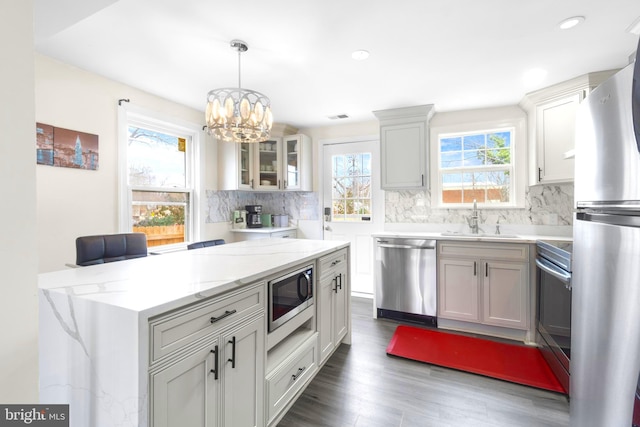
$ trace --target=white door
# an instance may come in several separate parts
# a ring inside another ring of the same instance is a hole
[[[323,176],[324,240],[343,240],[351,242],[351,293],[373,296],[373,244],[372,233],[383,230],[384,218],[384,193],[380,188],[379,157],[379,140],[368,140],[353,142],[329,143],[323,144]]]

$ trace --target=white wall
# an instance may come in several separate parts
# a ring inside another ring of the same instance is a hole
[[[2,137],[0,144],[0,192],[1,196],[0,221],[2,225],[2,236],[0,240],[0,322],[2,326],[0,336],[0,403],[38,403],[37,301],[36,204],[36,190],[34,114],[33,0],[5,0],[0,3],[0,49],[3,65],[0,70],[0,130]]]
[[[40,55],[35,56],[35,70],[36,121],[55,126],[99,135],[99,169],[94,171],[38,165],[36,170],[38,198],[37,203],[37,218],[39,229],[38,247],[40,272],[54,271],[64,268],[64,263],[75,263],[75,238],[82,235],[118,233],[118,168],[117,164],[118,100],[123,98],[130,99],[131,104],[169,116],[198,124],[204,122],[204,113],[172,102]],[[205,172],[205,189],[215,189],[217,184],[215,180],[216,156],[215,142],[207,136],[203,145]],[[206,206],[202,206],[203,218]],[[34,151],[31,158],[36,159]]]

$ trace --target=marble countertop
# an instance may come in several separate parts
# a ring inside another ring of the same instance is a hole
[[[534,243],[538,240],[550,240],[571,242],[573,239],[567,236],[547,235],[518,234],[504,233],[499,235],[486,233],[475,235],[468,233],[442,232],[430,231],[419,231],[415,232],[407,231],[387,231],[373,234],[373,237],[390,238],[420,238],[451,241],[472,241],[489,242],[512,243]]]
[[[267,234],[284,231],[297,230],[297,227],[261,227],[259,228],[253,228],[235,229],[231,229],[232,232],[247,233],[258,233]]]
[[[149,256],[143,258],[39,274],[38,285],[42,293],[55,292],[67,294],[71,297],[107,304],[140,313],[141,318],[146,318],[253,283],[259,279],[348,246],[349,242],[297,239],[259,239],[197,249]]]

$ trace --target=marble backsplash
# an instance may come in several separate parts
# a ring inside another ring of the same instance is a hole
[[[277,214],[288,214],[290,220],[318,220],[320,216],[320,205],[319,194],[314,192],[255,192],[233,191],[208,191],[206,192],[207,204],[207,212],[206,223],[230,222],[233,210],[244,210],[245,205],[262,205],[264,213]]]
[[[573,189],[573,184],[560,184],[529,187],[526,191],[525,208],[516,209],[492,209],[484,208],[479,210],[481,224],[496,224],[499,220],[499,224],[571,226],[573,222],[573,210],[574,206]],[[385,223],[429,223],[434,224],[457,223],[464,224],[471,211],[470,209],[445,209],[431,208],[431,197],[429,191],[386,191],[385,196]]]
[[[261,204],[265,213],[289,215],[290,220],[320,220],[321,212],[321,204],[319,192],[263,192],[223,191],[207,191],[207,223],[230,222],[232,211],[244,209],[244,205]],[[479,210],[481,224],[523,225],[572,226],[574,205],[573,192],[573,183],[530,187],[526,189],[525,208],[495,209],[483,208]],[[471,209],[440,209],[431,207],[431,194],[427,191],[385,191],[385,223],[465,224]]]

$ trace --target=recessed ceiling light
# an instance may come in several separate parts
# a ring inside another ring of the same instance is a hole
[[[574,16],[576,17],[571,17],[564,20],[559,24],[559,28],[565,30],[572,28],[578,25],[583,22],[584,22],[585,18],[586,17],[580,16]]]
[[[357,50],[353,52],[352,51],[351,57],[352,55],[352,59],[357,60],[364,60],[368,58],[370,54],[369,53],[367,50]]]

